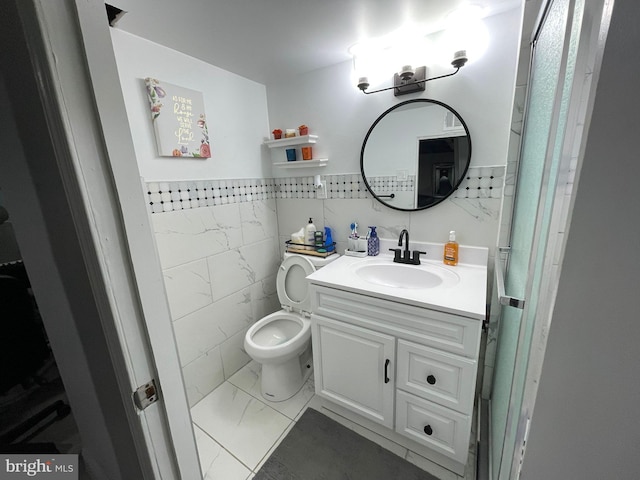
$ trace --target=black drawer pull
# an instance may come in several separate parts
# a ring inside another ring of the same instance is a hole
[[[431,375],[429,375],[426,380],[428,384],[432,385],[436,384],[436,380],[435,376]]]
[[[429,436],[432,435],[433,431],[432,427],[429,425],[428,425],[424,427],[424,433]]]
[[[390,380],[388,376],[388,368],[390,361],[389,359],[386,359],[385,364],[384,381],[385,385],[387,382],[388,384]]]

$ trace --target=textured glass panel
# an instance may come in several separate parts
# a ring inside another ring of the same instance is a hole
[[[524,313],[524,335],[520,340],[521,347],[517,354],[528,358],[537,314],[537,309],[543,278],[544,253],[548,239],[552,213],[556,191],[556,186],[561,158],[574,73],[584,2],[577,0],[575,7],[567,58],[567,66],[565,71],[562,95],[556,129],[552,132],[553,148],[551,158],[546,160],[549,165],[548,185],[542,204],[541,219],[536,246],[535,263],[529,275],[534,279],[527,299],[529,307]],[[514,372],[513,379],[511,404],[520,412],[522,405],[528,362],[521,362]],[[510,459],[514,452],[517,424],[515,420],[506,427],[504,457]]]
[[[526,295],[528,279],[536,273],[529,271],[542,182],[550,139],[554,139],[557,132],[552,132],[553,117],[563,52],[569,0],[556,0],[552,4],[534,49],[526,123],[524,128],[514,215],[512,223],[511,250],[505,288],[507,294],[522,298]],[[508,466],[514,453],[514,438],[517,416],[511,425],[507,425],[516,354],[528,356],[528,344],[525,352],[518,352],[518,341],[523,311],[503,306],[498,342],[491,407],[492,450],[493,478],[497,479],[509,472],[500,472],[503,455]],[[521,388],[523,378],[518,378],[517,387]],[[535,305],[530,297],[526,305]],[[530,330],[527,325],[525,332],[530,336]],[[518,372],[518,377],[523,376],[523,372]],[[548,216],[543,216],[548,224]],[[548,225],[541,230],[548,230]],[[520,403],[521,391],[518,398]]]

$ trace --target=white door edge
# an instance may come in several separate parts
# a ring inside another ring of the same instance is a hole
[[[60,175],[64,180],[64,191],[59,192],[71,206],[77,237],[86,250],[83,259],[92,288],[97,293],[96,304],[115,367],[108,372],[117,377],[119,393],[134,443],[139,464],[143,466],[143,479],[202,479],[192,426],[159,263],[142,191],[107,24],[104,3],[95,0],[81,1],[69,0],[64,3],[33,0],[29,2],[15,2],[28,31],[27,43],[35,47],[30,51],[46,118],[54,121],[51,132],[32,132],[34,136],[51,134]],[[161,400],[142,411],[137,411],[132,402],[132,390],[154,378],[160,384]],[[110,453],[86,452],[99,471],[100,464]],[[118,435],[112,431],[102,441],[111,442],[117,455]],[[89,396],[99,402],[105,401],[87,384],[85,388],[91,390]],[[92,358],[91,345],[83,344],[87,358]],[[127,466],[113,465],[114,469],[126,474]],[[144,319],[154,324],[154,329],[147,330]],[[75,296],[73,302],[92,301]],[[55,355],[69,355],[63,351],[54,351]],[[73,336],[74,331],[59,334]],[[150,345],[159,353],[154,355]]]

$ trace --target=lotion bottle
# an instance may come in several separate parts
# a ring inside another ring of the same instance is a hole
[[[444,264],[453,266],[457,265],[458,261],[458,248],[459,246],[455,238],[455,231],[449,231],[449,241],[445,244],[444,249],[444,253],[443,260]]]
[[[309,222],[305,229],[305,244],[308,246],[304,249],[314,250],[315,240],[315,234],[316,228],[313,223],[312,218],[309,218]]]

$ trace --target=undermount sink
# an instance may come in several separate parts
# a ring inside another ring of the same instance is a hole
[[[412,265],[389,262],[378,261],[374,263],[367,263],[355,266],[354,271],[359,278],[369,283],[382,286],[405,289],[419,289],[432,288],[440,286],[448,287],[457,284],[460,280],[457,274],[443,267],[435,265],[423,263],[420,265]]]

